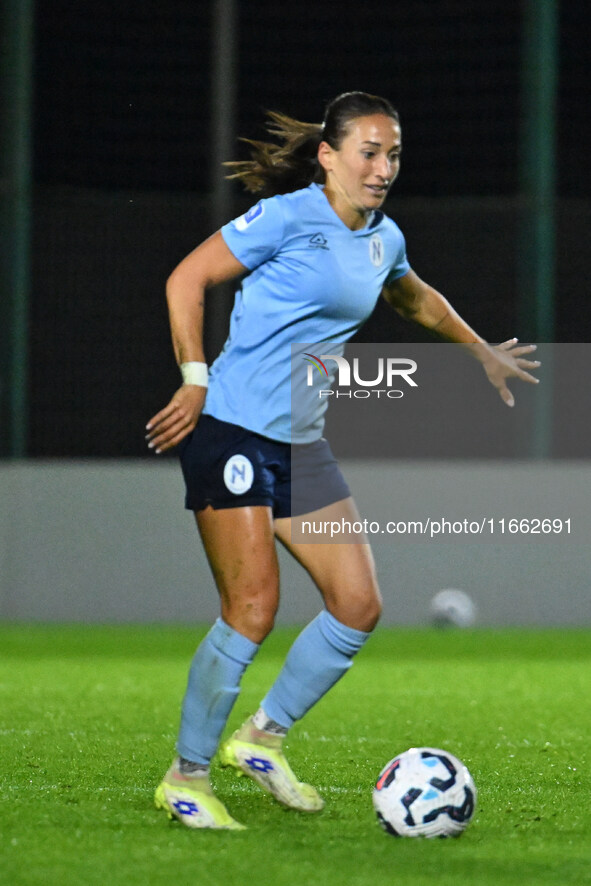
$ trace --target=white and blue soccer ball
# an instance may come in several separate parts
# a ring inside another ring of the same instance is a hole
[[[431,621],[436,627],[446,627],[467,628],[475,625],[477,614],[476,607],[470,596],[463,590],[451,588],[446,588],[436,593],[431,601],[430,609]]]
[[[394,836],[427,837],[447,837],[461,835],[474,815],[477,793],[473,779],[465,765],[448,751],[426,747],[410,749],[390,760],[380,773],[373,792],[373,803],[379,823],[386,832]]]

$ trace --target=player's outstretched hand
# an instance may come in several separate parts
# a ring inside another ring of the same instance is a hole
[[[517,337],[492,347],[490,356],[483,361],[483,367],[490,381],[497,389],[504,402],[510,407],[514,406],[514,398],[507,386],[507,379],[514,377],[527,382],[537,384],[540,380],[531,374],[527,369],[536,369],[541,365],[540,361],[524,359],[524,355],[528,355],[536,350],[537,345],[519,345]]]
[[[148,446],[159,454],[175,446],[195,428],[203,407],[205,400],[207,388],[195,385],[183,385],[176,392],[167,406],[150,419],[146,426]]]

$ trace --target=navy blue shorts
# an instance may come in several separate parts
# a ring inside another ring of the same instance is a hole
[[[218,509],[263,505],[271,507],[275,519],[302,515],[349,497],[351,493],[326,440],[322,439],[309,444],[290,444],[272,440],[233,424],[224,422],[208,415],[202,415],[195,429],[179,446],[181,464],[186,486],[185,507],[196,512],[209,506]]]

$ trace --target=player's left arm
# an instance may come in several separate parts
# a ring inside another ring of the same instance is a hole
[[[509,406],[514,406],[514,399],[507,386],[507,379],[514,377],[532,383],[540,381],[527,370],[540,366],[539,361],[525,359],[524,355],[529,354],[536,350],[536,345],[519,345],[518,340],[514,338],[495,346],[489,344],[468,325],[442,294],[419,278],[415,271],[409,270],[406,274],[385,285],[382,294],[390,306],[405,319],[423,326],[444,341],[462,344],[482,365],[489,380],[497,389],[504,402]]]

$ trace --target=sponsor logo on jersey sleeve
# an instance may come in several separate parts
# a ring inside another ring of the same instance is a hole
[[[247,212],[236,220],[235,225],[236,229],[243,232],[247,227],[258,219],[261,218],[264,213],[264,204],[261,202],[250,208]]]

